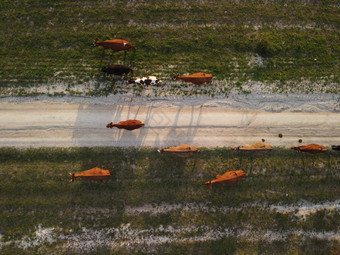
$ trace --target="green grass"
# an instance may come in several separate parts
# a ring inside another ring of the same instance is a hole
[[[77,252],[71,247],[67,248],[67,238],[50,243],[45,240],[33,247],[26,250],[19,248],[14,240],[36,239],[38,226],[45,228],[53,227],[56,235],[84,234],[84,228],[94,231],[107,231],[112,228],[117,229],[124,233],[123,225],[130,224],[128,228],[134,231],[153,230],[155,235],[172,238],[174,241],[157,246],[158,253],[188,254],[220,254],[221,250],[229,249],[230,253],[244,254],[265,253],[269,254],[306,253],[320,251],[324,254],[336,253],[340,249],[339,242],[310,236],[305,237],[299,233],[326,232],[339,233],[339,210],[319,209],[303,217],[297,215],[295,210],[284,212],[270,209],[270,205],[297,205],[303,201],[316,204],[337,201],[339,192],[340,155],[334,151],[319,155],[307,155],[289,150],[277,148],[265,155],[242,154],[226,148],[202,149],[201,153],[191,158],[181,158],[171,155],[160,155],[152,148],[51,148],[29,149],[0,148],[0,226],[1,242],[10,242],[2,246],[2,254],[51,252],[70,253]],[[95,166],[114,171],[110,180],[97,183],[78,179],[73,183],[68,183],[69,173],[89,169]],[[212,190],[203,185],[205,181],[213,179],[215,175],[234,169],[243,169],[248,175],[235,185],[215,185]],[[148,205],[161,208],[165,204],[182,206],[156,215],[150,212],[128,213],[128,209]],[[238,231],[244,233],[249,230],[251,235],[257,236],[269,231],[286,236],[284,240],[260,240],[243,237],[237,238]],[[108,254],[113,251],[127,253],[131,248],[134,252],[149,253],[141,246],[132,243],[132,248],[125,247],[110,248],[105,246],[95,248],[93,252]],[[212,240],[190,241],[190,238],[205,236],[207,231],[223,232],[228,228],[233,234]],[[123,242],[128,236],[118,236],[114,232],[105,238],[114,238],[115,243]],[[159,230],[161,228],[173,228],[181,230],[178,234]],[[149,232],[142,232],[140,236],[149,236]],[[182,210],[183,206],[188,206],[188,210]]]
[[[280,81],[287,84],[289,90],[298,91],[298,83],[305,80],[312,84],[316,81],[323,80],[326,84],[339,83],[339,7],[336,1],[314,1],[310,4],[303,1],[292,2],[288,1],[238,1],[186,1],[186,5],[180,1],[164,2],[159,0],[142,3],[138,1],[2,1],[0,5],[0,35],[2,39],[0,43],[0,84],[1,88],[26,87],[43,84],[63,83],[72,86],[93,81],[109,85],[110,79],[103,78],[99,68],[110,63],[110,52],[106,52],[102,59],[102,48],[92,48],[92,41],[97,37],[103,40],[113,38],[124,38],[137,46],[137,51],[129,53],[126,63],[132,67],[135,75],[146,75],[155,74],[167,80],[176,73],[183,74],[203,71],[213,74],[216,80],[238,81],[242,83],[248,80],[266,82]],[[123,59],[123,54],[118,52],[112,62],[118,62]],[[261,56],[262,65],[251,61],[254,56]],[[107,93],[115,93],[111,90]]]

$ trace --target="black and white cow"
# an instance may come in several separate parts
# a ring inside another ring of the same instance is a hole
[[[134,79],[129,79],[129,83],[132,84],[150,85],[154,85],[160,82],[160,80],[156,78],[158,77],[152,76],[145,76],[147,77],[142,77]]]

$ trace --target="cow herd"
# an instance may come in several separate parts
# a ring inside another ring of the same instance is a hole
[[[129,42],[121,39],[117,39],[102,41],[95,39],[93,43],[94,48],[100,46],[104,49],[111,49],[113,52],[124,51],[126,56],[126,52],[137,48]],[[243,170],[235,170],[231,171],[228,171],[222,175],[217,175],[215,180],[204,182],[211,188],[213,183],[227,183],[232,184],[237,182],[243,178],[246,174]],[[182,157],[189,157],[201,151],[196,146],[181,144],[180,146],[159,149],[157,152],[173,154]],[[94,168],[77,174],[71,174],[71,181],[78,177],[93,180],[104,180],[110,176],[110,171],[98,168]],[[204,83],[210,83],[213,78],[211,74],[201,73],[195,73],[195,74],[183,76],[175,75],[172,80],[182,80],[186,82],[190,82],[196,85],[200,85]],[[245,145],[232,148],[234,150],[239,151],[250,152],[260,154],[266,153],[274,149],[271,145],[264,143],[264,138],[262,143],[255,143],[251,145]],[[127,120],[116,123],[109,122],[106,127],[111,129],[115,127],[119,129],[123,129],[131,131],[143,127],[145,124],[138,120]],[[127,75],[134,72],[130,67],[116,64],[101,68],[103,72],[110,75]],[[290,148],[301,152],[305,152],[313,154],[323,153],[327,151],[327,147],[316,144],[309,144]],[[154,76],[146,76],[127,80],[130,84],[153,85],[161,81]],[[332,150],[340,150],[340,145],[333,145]],[[283,134],[278,134],[281,139]],[[303,142],[300,138],[299,143]]]
[[[216,175],[216,178],[214,180],[205,182],[205,184],[212,188],[212,184],[219,183],[233,184],[241,180],[247,173],[242,170],[233,170],[225,172],[223,175]],[[162,154],[171,154],[176,155],[180,157],[189,157],[196,154],[200,152],[199,148],[195,146],[184,144],[175,147],[162,148],[157,151]],[[231,148],[233,150],[243,152],[248,152],[256,154],[263,154],[269,152],[274,148],[270,145],[262,142],[258,142],[250,145],[245,145]],[[78,174],[70,174],[71,181],[78,177],[87,179],[96,180],[102,180],[108,178],[110,175],[108,170],[99,170],[96,168],[95,168],[82,172]],[[111,129],[115,127],[119,129],[123,129],[131,131],[145,126],[145,124],[138,120],[127,120],[116,123],[109,122],[106,127]],[[312,154],[317,154],[325,152],[329,150],[325,146],[316,144],[310,144],[308,145],[299,146],[295,147],[291,147],[291,149]],[[334,150],[340,150],[340,146],[333,145],[332,148]],[[281,138],[284,136],[280,133],[279,136]],[[298,142],[302,142],[301,138]]]
[[[233,170],[225,172],[223,175],[216,175],[215,179],[204,183],[212,189],[212,185],[216,183],[229,184],[234,184],[241,180],[247,173],[242,170]],[[97,167],[84,171],[80,173],[70,173],[71,183],[77,178],[82,178],[97,181],[106,179],[110,177],[110,170],[104,170]],[[159,153],[173,154],[182,157],[189,157],[196,154],[200,152],[199,148],[195,146],[184,144],[175,147],[163,148],[158,150]],[[250,152],[258,154],[262,154],[272,150],[273,148],[271,145],[263,143],[255,143],[251,145],[246,145],[233,148],[233,150]],[[123,121],[116,124],[110,123],[106,126],[113,129],[113,127],[122,128],[128,130],[133,130],[144,126],[143,122],[136,120],[130,120],[126,121]],[[309,145],[294,147],[290,148],[299,151],[314,154],[322,153],[327,151],[328,149],[324,146],[316,144],[309,144]],[[331,147],[335,150],[339,150],[340,145]]]
[[[101,46],[104,50],[108,49],[114,52],[124,51],[124,59],[125,61],[127,51],[135,50],[137,48],[129,42],[125,40],[120,39],[116,39],[101,41],[95,39],[93,43],[93,47],[97,47]],[[191,75],[181,76],[177,75],[173,77],[173,80],[181,80],[192,83],[196,85],[200,85],[204,83],[210,83],[212,79],[212,75],[204,73],[196,73]],[[129,73],[133,74],[133,70],[129,67],[124,65],[117,64],[113,64],[115,65],[110,65],[101,69],[105,73],[108,75],[115,75],[119,76],[128,75]],[[154,76],[146,76],[144,77],[136,78],[132,79],[132,78],[128,80],[129,84],[150,85],[155,85],[161,81]]]

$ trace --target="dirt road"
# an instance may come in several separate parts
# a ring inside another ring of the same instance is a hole
[[[257,142],[260,142],[262,138],[272,145],[290,147],[298,144],[298,139],[303,139],[303,144],[317,143],[329,146],[333,144],[340,144],[340,114],[329,112],[307,113],[282,112],[278,113],[255,110],[241,110],[224,107],[178,106],[163,107],[155,106],[134,106],[111,104],[81,104],[40,102],[8,103],[0,103],[0,146],[30,147],[51,146],[144,146],[161,147],[183,143],[206,147],[225,146],[235,146]],[[145,123],[145,127],[132,131],[113,129],[107,129],[106,124],[110,122],[117,122],[128,119],[138,119]],[[283,134],[282,138],[277,137],[279,133]]]

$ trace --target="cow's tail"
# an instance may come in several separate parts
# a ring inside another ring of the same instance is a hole
[[[177,80],[179,76],[178,74],[174,76],[173,75],[172,80]]]
[[[93,42],[93,47],[97,47],[98,45],[98,38],[96,38]]]

